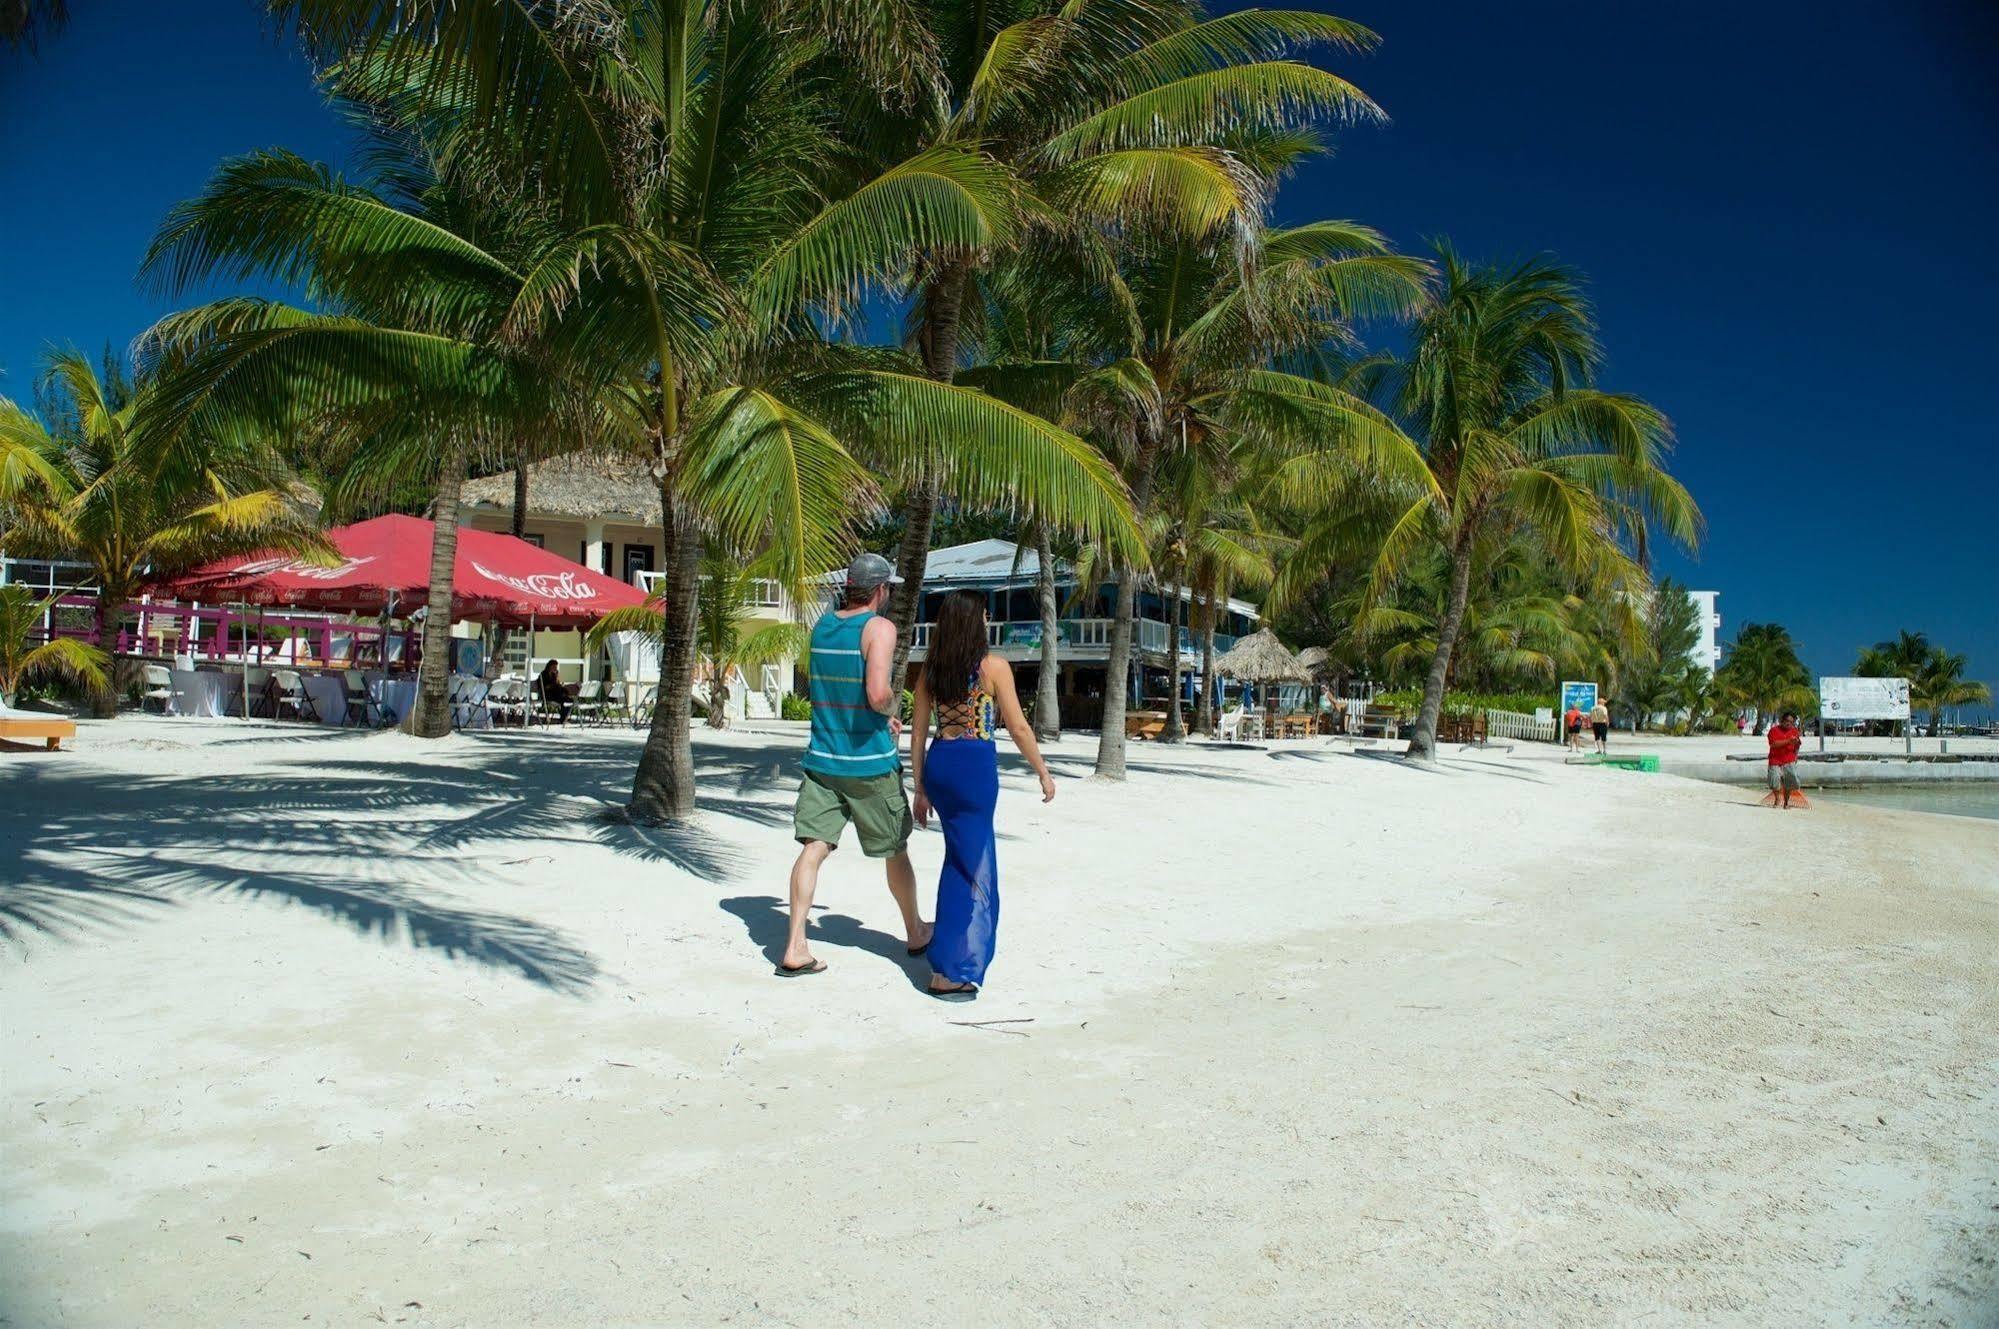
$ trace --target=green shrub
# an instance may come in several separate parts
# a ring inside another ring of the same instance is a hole
[[[912,722],[914,707],[914,699],[913,692],[905,688],[901,693],[899,712],[901,721],[906,725]]]
[[[1447,690],[1443,702],[1443,713],[1453,715],[1461,715],[1487,710],[1503,710],[1532,716],[1538,708],[1556,708],[1557,698],[1551,688],[1550,693],[1521,692],[1489,694]],[[1413,717],[1421,707],[1422,691],[1419,687],[1378,693],[1373,704],[1383,708],[1390,708],[1407,717]]]
[[[811,717],[811,703],[806,698],[793,693],[786,693],[780,699],[780,718],[787,721],[808,721]]]

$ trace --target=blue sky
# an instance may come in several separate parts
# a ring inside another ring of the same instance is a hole
[[[1785,622],[1816,672],[1844,672],[1858,648],[1906,626],[1972,655],[1972,674],[1999,682],[1999,462],[1995,462],[1999,250],[1988,237],[1999,203],[1999,96],[1983,72],[1999,64],[1999,9],[1966,0],[1891,6],[1851,1],[1672,6],[1351,0],[1330,7],[1379,30],[1385,42],[1374,56],[1330,61],[1385,106],[1392,122],[1342,133],[1334,158],[1310,166],[1284,193],[1284,218],[1351,217],[1379,226],[1406,249],[1448,235],[1466,254],[1507,259],[1548,250],[1590,274],[1610,354],[1605,384],[1644,395],[1672,414],[1681,438],[1674,466],[1705,508],[1711,529],[1697,556],[1665,555],[1662,570],[1720,593],[1725,637],[1747,619]],[[146,242],[168,207],[197,190],[221,157],[269,145],[339,162],[350,136],[315,96],[304,61],[275,40],[249,0],[77,0],[70,25],[33,56],[0,52],[0,393],[25,399],[45,342],[122,346],[168,306],[133,281]]]

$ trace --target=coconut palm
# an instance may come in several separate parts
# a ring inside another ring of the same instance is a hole
[[[1912,711],[1929,710],[1928,736],[1937,737],[1944,709],[1990,702],[1990,690],[1985,683],[1963,678],[1969,659],[1963,654],[1953,654],[1930,642],[1925,633],[1901,630],[1893,641],[1884,641],[1862,651],[1853,668],[1855,676],[1894,677],[1909,679]]]
[[[1285,56],[1309,48],[1367,49],[1375,35],[1355,23],[1310,12],[1253,10],[1211,19],[1189,0],[950,0],[918,8],[835,1],[816,12],[847,95],[841,108],[855,148],[879,163],[946,146],[974,145],[1016,182],[1033,229],[1074,239],[1144,224],[1198,236],[1255,218],[1269,182],[1262,154],[1297,149],[1312,122],[1378,115],[1373,103],[1345,80]],[[909,336],[929,376],[949,382],[976,348],[981,305],[971,288],[984,268],[1009,256],[1004,246],[975,249],[923,248],[911,266]],[[904,582],[890,610],[899,632],[898,676],[910,641],[939,495],[955,492],[949,477],[913,468],[898,477],[907,495],[898,567]]]
[[[1799,658],[1793,640],[1785,628],[1775,623],[1744,623],[1714,679],[1717,689],[1736,705],[1754,708],[1758,712],[1754,733],[1760,735],[1767,724],[1783,707],[1808,713],[1817,705],[1809,671]]]
[[[875,501],[857,457],[947,477],[969,502],[1005,501],[1129,544],[1131,519],[1115,474],[1079,440],[1045,421],[926,376],[898,353],[854,353],[819,336],[870,284],[896,278],[919,253],[968,253],[1005,245],[1018,223],[1015,184],[972,144],[930,144],[871,172],[839,137],[816,11],[697,0],[615,0],[570,7],[418,0],[302,0],[273,7],[296,22],[314,50],[341,63],[341,90],[425,137],[444,175],[507,197],[530,191],[558,233],[525,272],[505,327],[509,340],[544,347],[552,361],[590,386],[622,445],[644,454],[660,481],[668,628],[657,711],[635,778],[631,812],[647,820],[687,815],[694,805],[688,726],[701,543],[712,535],[777,558],[777,574],[795,587],[835,561],[849,524]]]
[[[504,454],[510,441],[531,435],[570,436],[583,409],[540,345],[514,335],[508,321],[528,282],[525,262],[535,244],[530,215],[487,208],[435,177],[422,154],[396,156],[382,179],[359,184],[286,151],[267,151],[226,162],[201,194],[173,209],[151,246],[142,274],[172,293],[224,279],[270,278],[307,289],[317,309],[260,299],[225,298],[168,317],[147,335],[160,386],[143,418],[163,469],[179,473],[186,439],[228,431],[309,432],[338,460],[328,498],[337,508],[375,501],[413,483],[428,494],[434,536],[412,731],[426,738],[450,734],[448,644],[460,490],[476,458]]]
[[[1925,668],[1912,683],[1912,703],[1930,711],[1929,737],[1939,737],[1944,709],[1951,707],[1991,703],[1992,694],[1988,684],[1963,677],[1969,661],[1965,654],[1945,652],[1939,648],[1932,655]]]
[[[31,482],[16,485],[11,498],[13,520],[0,545],[9,554],[70,560],[85,564],[95,600],[94,619],[99,646],[112,642],[123,610],[145,587],[218,558],[264,550],[316,554],[325,548],[316,514],[305,511],[286,489],[287,472],[273,450],[253,438],[208,436],[184,439],[175,466],[157,466],[157,450],[140,425],[157,387],[143,379],[135,388],[113,373],[101,379],[86,357],[73,350],[50,354],[43,379],[50,400],[59,404],[59,421],[46,421],[0,398],[0,433],[41,460]],[[102,716],[116,711],[116,686],[97,692],[94,705]]]
[[[1691,496],[1663,467],[1672,432],[1664,415],[1636,397],[1597,390],[1589,384],[1602,357],[1590,307],[1573,273],[1544,259],[1505,268],[1473,266],[1442,245],[1438,248],[1443,287],[1436,305],[1418,320],[1408,355],[1383,377],[1396,391],[1392,414],[1342,385],[1316,391],[1346,414],[1345,431],[1396,464],[1376,533],[1366,600],[1377,603],[1420,553],[1442,549],[1450,571],[1446,601],[1408,751],[1417,760],[1432,759],[1445,686],[1460,639],[1479,550],[1495,531],[1531,531],[1561,569],[1612,602],[1629,603],[1644,590],[1644,576],[1625,544],[1642,549],[1654,525],[1683,545],[1697,540],[1701,517]],[[1329,522],[1304,545],[1311,556],[1352,548],[1353,523]],[[1324,468],[1308,461],[1295,470],[1293,480],[1321,475]]]
[[[73,638],[54,637],[38,644],[33,640],[54,610],[57,597],[37,598],[26,586],[0,585],[0,705],[12,704],[21,685],[33,681],[65,682],[94,697],[110,691],[111,659],[103,650]]]
[[[1285,228],[1257,229],[1245,238],[1191,240],[1171,234],[1127,237],[1105,293],[1125,313],[1128,329],[1107,364],[1079,377],[1069,394],[1072,410],[1122,465],[1140,514],[1150,515],[1161,475],[1185,467],[1220,475],[1252,465],[1248,458],[1311,454],[1320,468],[1413,467],[1414,451],[1382,452],[1371,438],[1344,427],[1344,416],[1316,382],[1272,365],[1351,339],[1350,322],[1357,317],[1404,315],[1421,305],[1425,265],[1390,253],[1379,234],[1351,222],[1324,221]],[[1109,646],[1096,774],[1122,780],[1125,768],[1124,712],[1139,572],[1130,566],[1120,573]]]

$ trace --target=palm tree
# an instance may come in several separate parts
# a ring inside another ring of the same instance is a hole
[[[1379,109],[1347,81],[1287,56],[1305,49],[1366,50],[1376,37],[1358,24],[1315,12],[1250,10],[1211,19],[1189,0],[945,0],[925,7],[840,3],[825,6],[824,30],[849,92],[842,109],[856,147],[883,164],[919,152],[973,145],[1014,183],[1031,229],[1073,243],[1143,225],[1198,239],[1254,221],[1279,160],[1302,147],[1313,122],[1376,117]],[[921,247],[912,265],[909,335],[930,378],[950,382],[979,338],[982,307],[972,287],[983,269],[1010,259],[1007,247]],[[940,494],[955,492],[950,478],[917,467],[903,477],[905,521],[897,559],[904,583],[890,609],[899,633],[898,676],[906,659]]]
[[[1769,720],[1783,707],[1808,712],[1817,704],[1810,673],[1800,659],[1788,630],[1775,623],[1744,623],[1714,679],[1717,689],[1735,704],[1753,708],[1758,712],[1754,733],[1761,736]]]
[[[660,481],[667,629],[657,712],[635,776],[631,814],[650,821],[687,815],[694,805],[689,719],[701,544],[710,537],[772,554],[777,575],[794,587],[836,561],[850,524],[876,501],[858,457],[896,479],[894,467],[946,477],[968,502],[1004,501],[1129,544],[1130,512],[1115,476],[1081,441],[1043,420],[929,378],[899,354],[855,352],[821,340],[869,284],[896,279],[920,253],[971,253],[1006,245],[1018,223],[1014,183],[972,144],[925,145],[873,173],[852,169],[861,156],[840,140],[829,76],[814,65],[826,39],[802,13],[709,0],[612,0],[586,7],[378,0],[300,0],[277,4],[322,55],[341,61],[343,90],[423,134],[446,173],[503,193],[528,180],[560,231],[525,272],[505,325],[510,338],[546,347],[552,360],[589,386],[623,445],[645,455]]]
[[[146,337],[161,385],[144,419],[166,468],[174,470],[184,437],[243,429],[313,432],[339,460],[327,500],[337,508],[375,503],[413,482],[428,494],[434,536],[412,731],[422,737],[448,736],[450,610],[461,488],[476,458],[505,455],[510,441],[533,435],[570,436],[583,409],[540,345],[516,335],[509,321],[529,289],[532,222],[520,212],[486,209],[436,177],[420,148],[388,157],[397,144],[385,139],[382,178],[360,185],[283,150],[257,153],[224,163],[202,194],[172,210],[147,255],[142,275],[175,293],[222,278],[266,277],[308,288],[319,310],[259,299],[225,298],[168,317]]]
[[[325,551],[317,516],[303,511],[285,488],[288,475],[273,450],[253,438],[206,436],[184,439],[176,466],[156,465],[157,450],[141,425],[158,387],[144,380],[134,387],[115,374],[100,378],[85,356],[68,349],[49,355],[43,381],[48,399],[59,404],[60,419],[52,424],[0,398],[0,435],[17,441],[17,451],[41,459],[35,482],[15,484],[11,497],[14,520],[0,544],[10,554],[78,561],[86,565],[96,600],[94,618],[99,647],[112,643],[122,610],[148,586],[226,556],[267,550],[311,554]],[[94,699],[98,715],[116,712],[116,679]]]
[[[1991,703],[1991,692],[1988,684],[1963,677],[1969,661],[1965,654],[1947,652],[1940,647],[1933,647],[1924,659],[1922,666],[1911,679],[1911,700],[1914,707],[1930,711],[1929,736],[1938,738],[1944,710],[1950,707]]]
[[[1437,718],[1465,619],[1478,552],[1494,531],[1531,531],[1564,571],[1604,595],[1627,601],[1645,588],[1642,572],[1623,546],[1627,539],[1642,549],[1654,522],[1673,540],[1691,545],[1702,520],[1691,496],[1663,467],[1671,430],[1663,414],[1637,398],[1588,386],[1601,357],[1590,308],[1573,273],[1540,259],[1507,269],[1471,266],[1440,245],[1443,288],[1436,306],[1418,320],[1409,354],[1386,375],[1400,386],[1393,416],[1343,387],[1324,387],[1319,395],[1340,404],[1349,434],[1396,464],[1395,491],[1377,534],[1366,600],[1378,601],[1418,553],[1442,549],[1449,563],[1448,591],[1408,751],[1415,760],[1434,759]],[[1306,544],[1308,551],[1351,546],[1351,524],[1333,523]]]
[[[39,599],[25,587],[17,585],[0,586],[0,705],[11,705],[19,688],[28,681],[45,680],[69,683],[94,697],[110,691],[110,657],[98,647],[70,638],[52,636],[48,641],[36,645],[32,639],[54,609],[57,596]]]
[[[1290,456],[1313,448],[1320,465],[1352,471],[1363,464],[1392,465],[1395,461],[1347,427],[1336,402],[1311,380],[1271,365],[1351,339],[1350,321],[1358,317],[1403,315],[1421,305],[1425,265],[1390,253],[1379,234],[1353,223],[1328,221],[1254,231],[1246,237],[1192,241],[1171,235],[1127,237],[1105,295],[1125,312],[1129,330],[1108,364],[1080,377],[1070,394],[1073,409],[1121,462],[1141,517],[1153,513],[1155,489],[1164,470],[1187,466],[1223,473],[1256,453]],[[1102,779],[1125,778],[1124,714],[1139,572],[1130,566],[1120,573],[1109,646],[1096,774]]]

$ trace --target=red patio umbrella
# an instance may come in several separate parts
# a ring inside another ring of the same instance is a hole
[[[394,608],[405,615],[426,603],[434,523],[409,516],[389,515],[334,529],[326,534],[343,561],[325,568],[284,555],[249,556],[218,561],[165,583],[161,591],[182,599],[267,606],[310,607],[334,612],[377,615]],[[507,535],[462,527],[458,528],[451,618],[560,629],[590,625],[613,609],[644,604],[644,594],[636,588]]]

